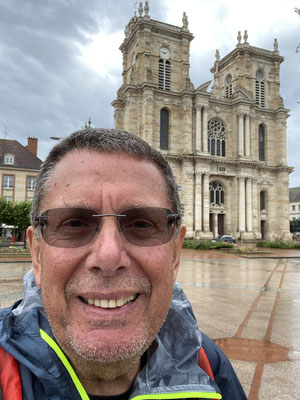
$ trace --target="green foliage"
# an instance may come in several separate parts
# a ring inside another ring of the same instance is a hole
[[[210,240],[190,240],[186,239],[183,244],[183,248],[190,249],[195,249],[208,250],[213,249],[228,248],[232,248],[235,246],[231,243],[228,243],[220,241],[221,242],[213,242]]]
[[[7,199],[1,198],[0,198],[0,225],[3,224],[12,225],[13,223],[13,203],[10,201],[5,200]]]
[[[30,218],[29,214],[31,209],[31,202],[27,201],[22,201],[20,202],[16,202],[13,207],[13,221],[15,226],[21,231],[25,231],[30,224]]]
[[[290,223],[290,232],[300,232],[300,219],[298,218],[299,219],[291,220]]]
[[[23,233],[25,238],[25,231],[30,224],[30,218],[29,214],[31,209],[31,202],[27,201],[22,201],[14,203],[14,204],[10,201],[0,198],[0,224],[13,225],[19,231]],[[24,247],[26,243],[24,240]]]
[[[296,243],[290,242],[289,243],[280,241],[260,241],[257,243],[257,247],[270,248],[289,249],[300,249],[300,243]]]

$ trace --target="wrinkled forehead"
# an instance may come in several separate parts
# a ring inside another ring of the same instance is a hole
[[[48,202],[49,198],[56,192],[61,195],[63,185],[66,195],[76,196],[76,191],[82,191],[82,188],[85,184],[86,190],[95,191],[97,187],[110,184],[110,186],[117,185],[121,188],[134,187],[134,192],[147,192],[151,193],[154,190],[164,196],[169,206],[170,202],[167,193],[167,187],[165,178],[160,168],[154,161],[147,158],[142,158],[136,155],[130,155],[124,152],[112,152],[82,149],[78,150],[73,150],[66,154],[54,167],[47,186],[47,193],[44,199],[43,203]]]

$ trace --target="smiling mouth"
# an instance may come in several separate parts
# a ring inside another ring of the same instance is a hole
[[[108,308],[112,309],[119,308],[125,305],[126,304],[134,302],[138,296],[138,294],[134,294],[124,298],[116,299],[110,299],[88,298],[79,297],[81,301],[82,301],[87,304],[106,309]]]

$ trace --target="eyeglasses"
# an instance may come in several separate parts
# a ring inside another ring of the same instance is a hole
[[[84,208],[61,208],[51,209],[46,211],[35,219],[39,226],[43,238],[46,243],[51,246],[63,248],[76,248],[84,246],[92,242],[100,230],[101,221],[103,217],[116,217],[119,230],[130,244],[137,246],[158,246],[167,243],[172,239],[180,224],[181,215],[173,213],[170,209],[154,207],[139,207],[122,211],[120,214],[98,214],[96,211]]]

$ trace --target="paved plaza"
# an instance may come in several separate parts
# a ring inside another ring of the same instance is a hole
[[[264,258],[246,258],[218,252],[183,250],[181,269],[178,280],[182,285],[192,304],[201,330],[216,341],[231,360],[244,388],[249,400],[291,400],[300,399],[300,251],[292,253],[288,251],[272,253]]]
[[[178,281],[182,285],[192,304],[201,330],[217,342],[231,360],[245,390],[249,400],[293,400],[300,399],[300,251],[274,251],[270,254],[242,257],[217,251],[183,250],[181,266]],[[31,266],[31,262],[1,263],[0,264],[0,307],[8,306],[16,299],[22,297],[22,277]]]

